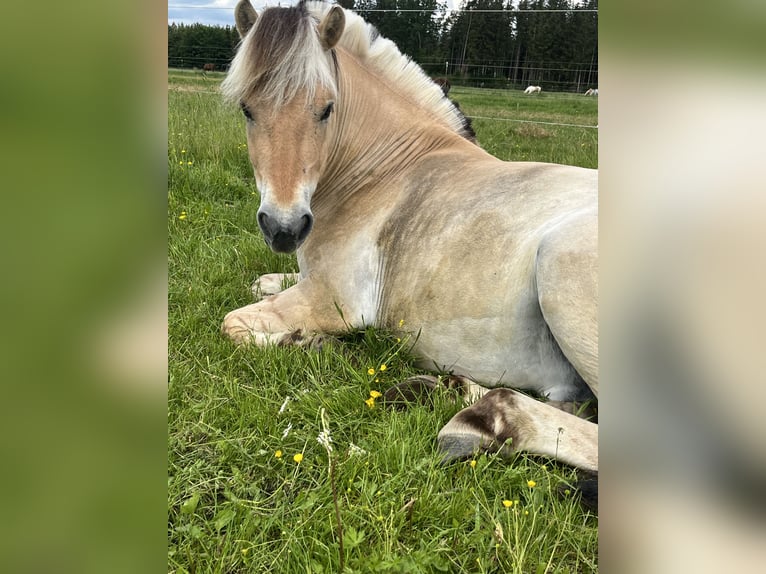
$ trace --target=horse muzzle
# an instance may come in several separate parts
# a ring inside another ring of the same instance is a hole
[[[304,211],[297,213],[282,214],[278,216],[269,213],[262,208],[258,213],[257,220],[267,245],[276,253],[292,253],[305,241],[313,226],[313,216],[310,211]]]

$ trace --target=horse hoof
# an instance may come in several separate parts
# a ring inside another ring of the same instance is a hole
[[[462,460],[473,457],[479,452],[484,450],[484,439],[479,435],[467,433],[461,433],[459,434],[440,434],[438,438],[438,450],[442,454],[441,465],[446,465],[456,460]]]
[[[271,273],[262,275],[255,280],[251,287],[251,291],[255,300],[259,300],[264,298],[284,291],[288,286],[297,282],[297,278],[295,274]]]
[[[439,381],[436,377],[428,375],[417,375],[409,378],[387,389],[383,395],[383,401],[384,405],[393,407],[399,409],[404,409],[408,405],[413,403],[424,405],[432,405],[431,394],[440,385]]]
[[[278,345],[283,347],[290,346],[297,346],[301,348],[318,351],[327,344],[337,343],[337,339],[328,335],[317,333],[305,333],[303,330],[299,329],[285,335],[279,340]]]
[[[568,484],[562,484],[557,487],[557,493],[560,498],[565,498],[572,495],[578,497],[581,505],[585,510],[589,510],[594,514],[598,515],[598,473],[582,472],[577,482],[572,486]]]

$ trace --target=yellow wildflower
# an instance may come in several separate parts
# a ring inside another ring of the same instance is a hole
[[[513,505],[513,501],[509,500],[505,499],[507,500],[503,500],[502,503],[504,507],[509,508]]]
[[[187,217],[187,215],[185,211],[182,211],[178,218],[181,220],[185,220]]]
[[[404,319],[400,319],[398,325],[400,329],[404,324]]]
[[[387,365],[384,363],[383,365],[382,363],[379,369],[382,372],[387,370]]]
[[[304,457],[302,453],[298,453],[293,456],[293,458],[294,462],[299,463],[303,460]]]
[[[375,398],[371,397],[369,399],[365,400],[365,404],[371,409],[375,406]]]
[[[471,460],[469,464],[470,464],[471,468],[475,468],[477,464],[477,461],[475,460]]]
[[[186,152],[185,148],[184,150],[183,148],[181,151],[182,154],[185,154]]]
[[[190,166],[194,163],[192,161],[188,161],[187,164],[189,166]]]
[[[527,483],[527,484],[529,488],[533,488],[536,486],[536,482],[532,480],[529,480]]]
[[[374,375],[375,373],[375,369],[371,367],[369,367],[367,373],[368,371],[368,375]]]
[[[382,395],[383,394],[376,390],[371,390],[370,393],[370,397],[374,399],[380,398]]]
[[[524,513],[524,515],[529,515],[529,511],[527,510],[525,510]]]
[[[284,453],[280,450],[277,450],[274,455],[277,458],[281,458],[283,454]]]

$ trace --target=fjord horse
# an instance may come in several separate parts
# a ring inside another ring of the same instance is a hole
[[[598,464],[598,426],[512,389],[523,389],[557,402],[592,400],[598,396],[597,171],[561,165],[499,161],[474,143],[466,119],[428,76],[358,15],[335,5],[308,1],[289,8],[266,8],[259,16],[247,0],[241,0],[234,12],[242,41],[221,89],[227,99],[239,104],[246,119],[248,148],[261,200],[257,220],[266,242],[274,252],[298,252],[298,283],[282,291],[283,276],[267,274],[258,281],[259,290],[272,296],[227,313],[221,331],[237,343],[306,345],[319,336],[369,325],[418,334],[413,349],[423,367],[448,370],[472,384],[471,396],[480,400],[454,416],[439,433],[438,443],[446,459],[470,456],[478,450],[526,450],[595,472]]]

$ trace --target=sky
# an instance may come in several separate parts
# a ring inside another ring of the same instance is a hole
[[[234,22],[234,7],[239,0],[168,0],[168,23],[182,23],[186,24],[199,23],[210,25],[233,26]],[[261,9],[270,0],[250,0],[257,10]]]
[[[210,25],[234,26],[234,17],[233,10],[239,0],[168,0],[168,23],[182,23],[186,24],[199,23]],[[278,5],[280,0],[250,0],[254,7],[259,10],[268,5]],[[461,0],[447,0],[448,7],[459,6]],[[281,0],[282,5],[294,4],[297,0]]]

